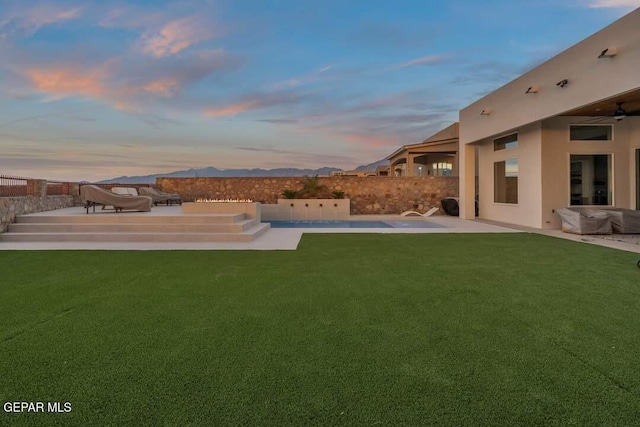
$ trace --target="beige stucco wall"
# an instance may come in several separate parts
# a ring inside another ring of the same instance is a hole
[[[640,210],[640,202],[637,197],[638,191],[637,184],[640,176],[640,172],[637,168],[635,154],[636,156],[636,150],[640,150],[640,117],[636,117],[629,120],[630,144],[630,154],[629,163],[632,177],[630,186],[631,194],[630,198],[631,208]]]
[[[541,222],[541,211],[542,185],[540,173],[541,167],[541,125],[538,123],[526,126],[518,130],[519,148],[494,151],[493,144],[493,138],[483,140],[478,148],[479,182],[479,196],[480,218],[534,227],[538,227]],[[513,158],[517,158],[519,167],[518,186],[518,204],[494,203],[494,163]]]
[[[569,141],[569,124],[578,124],[586,118],[572,117],[556,117],[543,122],[542,163],[542,179],[543,187],[542,210],[543,221],[540,228],[560,228],[560,219],[552,210],[570,205],[570,155],[591,154],[608,154],[612,156],[612,174],[613,206],[636,209],[635,199],[636,177],[634,148],[640,148],[640,118],[629,118],[614,124],[613,141]]]
[[[640,9],[637,9],[609,26],[460,111],[460,176],[461,218],[473,219],[473,203],[474,191],[473,180],[475,156],[473,150],[464,148],[533,124],[538,123],[575,109],[640,88]],[[535,212],[526,214],[522,209],[510,207],[500,209],[493,205],[481,207],[482,217],[520,224],[534,224],[538,216],[540,220],[538,227],[558,226],[557,217],[548,209],[552,205],[567,205],[560,195],[565,199],[569,188],[555,188],[553,179],[557,176],[559,186],[569,186],[564,175],[568,166],[568,154],[559,147],[549,146],[548,155],[552,159],[546,164],[541,164],[545,171],[536,171],[531,179],[525,175],[528,165],[539,161],[534,158],[523,163],[526,169],[520,169],[520,176],[526,186],[520,190],[521,203],[530,198],[541,201],[547,194],[528,192],[535,189],[530,183],[548,173],[545,185],[551,199],[536,207],[526,202]],[[487,171],[493,167],[492,155],[483,150],[485,157],[479,153],[478,168],[481,184],[481,199],[486,199],[487,184],[492,186],[493,171],[487,177]],[[615,190],[618,204],[626,203],[629,207],[635,207],[635,185],[627,182],[634,180],[627,174],[625,183]],[[612,58],[598,59],[598,55],[606,48],[618,48],[618,55]],[[629,121],[630,140],[635,141],[636,123]],[[528,87],[539,86],[539,94],[525,94]],[[626,161],[630,166],[634,162],[631,150],[626,151]],[[566,78],[569,82],[563,89],[555,84]],[[616,168],[616,176],[619,181],[622,169]],[[491,115],[481,115],[482,110],[491,110]],[[525,216],[521,217],[514,212],[522,211]],[[556,166],[564,169],[549,171]],[[552,132],[551,141],[557,139]]]
[[[465,108],[460,113],[460,144],[467,144],[535,122],[546,119],[589,104],[640,88],[640,13],[639,8],[604,29],[570,48],[536,68]],[[610,47],[617,47],[620,53],[613,58],[598,59],[599,52]],[[538,94],[524,94],[531,85],[537,85],[541,88]],[[555,83],[568,78],[569,84],[563,88],[558,87]],[[490,116],[480,116],[482,109],[492,109]]]

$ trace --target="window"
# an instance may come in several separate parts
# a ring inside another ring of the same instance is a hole
[[[516,158],[494,163],[494,202],[499,203],[518,204],[518,159],[514,159]]]
[[[452,176],[453,174],[453,164],[450,162],[440,162],[436,163],[433,163],[432,166],[433,176]]]
[[[570,205],[574,206],[581,205],[611,205],[612,200],[611,183],[611,155],[570,155]]]
[[[494,151],[498,151],[506,149],[513,149],[518,147],[518,134],[514,133],[494,140]]]
[[[570,141],[611,141],[613,134],[613,125],[570,125]]]

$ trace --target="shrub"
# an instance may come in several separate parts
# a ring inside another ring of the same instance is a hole
[[[302,198],[323,198],[322,196],[326,194],[328,190],[326,186],[321,184],[319,179],[317,175],[306,178],[303,184],[303,187],[300,193]]]
[[[335,190],[332,192],[332,196],[336,199],[343,199],[345,198],[345,194],[344,191]]]
[[[298,192],[294,190],[288,189],[287,189],[282,192],[282,194],[283,198],[288,199],[294,199],[298,197]]]

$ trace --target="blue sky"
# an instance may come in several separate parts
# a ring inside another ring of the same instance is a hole
[[[56,179],[93,179],[164,172],[195,167],[241,168],[310,167],[333,166],[347,169],[382,159],[403,144],[419,142],[457,119],[458,110],[640,6],[640,0],[434,1],[397,0],[339,1],[272,0],[94,1],[78,0],[34,1],[0,0],[0,173]]]

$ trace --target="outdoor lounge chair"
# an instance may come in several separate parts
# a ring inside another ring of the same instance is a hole
[[[85,204],[86,213],[89,214],[89,208],[92,207],[95,213],[95,205],[109,206],[113,206],[117,212],[124,210],[132,210],[148,212],[151,211],[152,199],[146,196],[140,196],[118,195],[94,185],[83,185],[80,190],[80,194],[81,198]]]
[[[420,212],[409,210],[411,211],[406,211],[400,214],[400,215],[404,217],[407,216],[415,216],[415,215],[423,217],[429,217],[439,211],[439,207],[432,207],[431,209],[426,212],[421,214]]]
[[[159,203],[166,202],[167,206],[174,203],[182,204],[182,200],[180,195],[173,193],[167,193],[156,189],[151,187],[139,187],[139,194],[144,195],[151,197],[153,201],[153,203],[157,205]]]
[[[620,208],[614,208],[598,210],[607,214],[611,220],[613,232],[623,234],[640,234],[640,211]]]
[[[581,235],[612,234],[612,224],[611,219],[608,213],[601,210],[597,210],[578,208],[560,208],[555,210],[559,215],[562,221],[562,231],[564,232]]]

